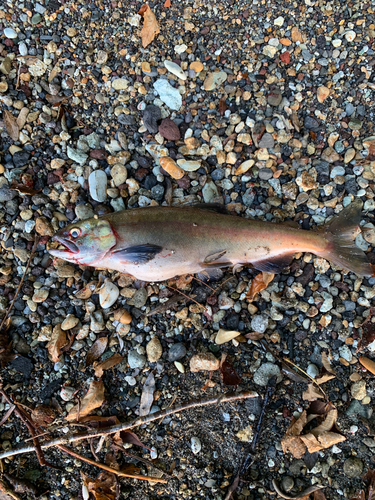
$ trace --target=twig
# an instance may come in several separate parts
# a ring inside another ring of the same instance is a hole
[[[287,500],[302,500],[314,492],[324,488],[326,487],[322,485],[317,485],[311,486],[297,495],[298,496],[291,496],[287,495],[281,491],[277,484],[277,483],[273,478],[272,483],[274,488],[277,494],[283,498]]]
[[[105,470],[111,473],[121,477],[126,477],[130,478],[156,482],[162,483],[166,483],[168,482],[164,479],[159,478],[150,476],[136,475],[127,474],[112,468],[104,464],[100,463],[88,458],[83,456],[64,446],[58,445],[57,447],[62,451],[72,456],[97,467]]]
[[[0,422],[0,426],[2,426],[8,419],[11,415],[15,409],[15,405],[12,404],[3,417]]]
[[[230,500],[232,497],[232,495],[236,490],[239,484],[240,480],[246,473],[249,467],[251,466],[255,459],[255,452],[261,433],[264,421],[264,418],[269,404],[271,400],[276,387],[276,383],[277,379],[275,375],[269,379],[267,386],[262,408],[256,427],[253,439],[248,452],[242,461],[236,476],[233,482],[229,488],[226,495],[225,500]]]
[[[168,288],[169,288],[174,291],[177,292],[183,296],[187,299],[192,301],[196,304],[201,307],[206,311],[207,310],[206,307],[201,304],[191,297],[185,294],[181,291],[175,288],[171,287],[167,285],[164,285]]]
[[[14,411],[26,426],[33,440],[35,451],[37,455],[39,462],[41,466],[48,466],[54,468],[56,467],[46,461],[39,441],[36,435],[35,429],[30,418],[27,413],[11,400],[4,390],[0,386],[0,393],[8,403],[10,405],[15,405]]]
[[[8,495],[15,500],[20,500],[22,499],[2,480],[0,480],[0,492],[6,495]]]
[[[6,312],[4,317],[0,325],[0,331],[2,331],[4,325],[12,309],[17,298],[25,278],[33,256],[39,241],[39,236],[35,236],[34,244],[31,251],[26,267],[21,280],[18,286],[13,299],[9,307]]]
[[[70,436],[60,437],[46,442],[41,445],[42,450],[55,446],[62,445],[96,437],[109,435],[140,426],[181,411],[198,407],[224,403],[251,398],[258,397],[258,393],[251,391],[244,391],[244,392],[224,394],[214,397],[195,400],[142,417],[139,417],[127,423],[122,423],[103,429],[91,429],[86,432],[74,434]],[[36,451],[32,445],[27,447],[21,447],[5,451],[0,454],[0,460],[12,456]]]

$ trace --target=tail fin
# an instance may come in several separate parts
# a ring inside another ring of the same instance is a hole
[[[356,246],[354,239],[354,235],[360,223],[362,204],[361,200],[357,199],[344,209],[339,215],[335,217],[326,225],[321,230],[329,244],[325,252],[321,252],[321,256],[344,269],[351,271],[359,275],[368,277],[373,275],[373,270],[364,253],[361,249]]]

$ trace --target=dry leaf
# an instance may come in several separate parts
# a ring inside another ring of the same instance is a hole
[[[84,500],[88,500],[90,496],[96,500],[115,500],[116,496],[116,480],[114,475],[107,472],[103,472],[99,474],[95,480],[92,479],[88,476],[81,472],[82,482],[82,496]]]
[[[334,369],[332,367],[328,359],[326,352],[322,352],[322,363],[324,367],[327,371],[327,372],[332,374],[335,375],[336,373]]]
[[[154,39],[157,34],[160,33],[160,29],[158,23],[154,14],[151,10],[148,4],[145,4],[138,13],[143,16],[144,20],[142,29],[140,35],[142,39],[142,45],[145,49]]]
[[[222,361],[220,367],[220,371],[221,373],[223,378],[223,382],[225,385],[236,386],[240,384],[242,380],[229,360],[225,354],[223,354],[222,357]]]
[[[33,422],[36,426],[47,426],[51,424],[54,420],[56,415],[55,414],[55,410],[51,407],[47,405],[39,404],[31,413],[31,418]]]
[[[309,383],[307,390],[303,392],[303,396],[302,394],[303,399],[309,401],[313,401],[318,398],[322,398],[324,397],[321,391],[312,383],[310,385]]]
[[[121,445],[124,443],[132,444],[141,447],[143,447],[151,451],[150,449],[141,442],[136,434],[130,431],[120,431],[122,432],[117,432],[114,436],[114,440],[117,444]]]
[[[7,110],[4,110],[3,113],[4,122],[6,130],[8,134],[14,142],[19,140],[19,128],[18,126],[15,118],[11,112]]]
[[[115,354],[100,363],[94,363],[95,375],[96,377],[101,378],[103,374],[103,371],[111,368],[119,363],[123,360],[123,355],[122,357],[119,353],[115,353]]]
[[[227,109],[226,100],[226,96],[222,96],[219,102],[218,109],[221,116],[223,116],[225,112]]]
[[[256,332],[250,332],[246,334],[245,333],[244,337],[251,340],[259,340],[263,338],[264,337],[264,333]]]
[[[155,389],[155,380],[152,371],[147,378],[144,385],[141,397],[140,404],[139,415],[144,416],[149,414],[153,402],[154,396],[153,396]]]
[[[14,180],[13,180],[11,185],[11,189],[14,190],[15,190],[22,194],[26,194],[30,196],[33,196],[42,190],[36,190],[33,188],[20,183],[18,183]]]
[[[100,337],[100,338],[96,340],[89,350],[87,354],[86,361],[86,366],[90,365],[100,357],[105,351],[107,347],[108,343],[108,337]]]
[[[60,357],[62,353],[62,349],[67,343],[67,339],[66,332],[61,329],[60,325],[56,325],[53,330],[51,336],[51,340],[47,344],[47,348],[53,362],[58,362]]]
[[[23,107],[20,112],[17,118],[16,122],[19,129],[20,130],[23,128],[26,122],[27,117],[29,113],[29,109],[27,107]]]
[[[86,394],[79,405],[75,405],[68,414],[66,418],[69,422],[79,420],[84,417],[91,413],[94,409],[99,407],[103,404],[104,400],[104,385],[102,381],[93,381],[90,385],[88,390]]]
[[[250,302],[252,302],[257,294],[263,290],[266,289],[269,284],[273,279],[275,275],[271,273],[261,272],[253,279],[251,283],[250,288],[246,295],[246,299]]]

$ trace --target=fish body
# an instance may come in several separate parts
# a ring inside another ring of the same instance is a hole
[[[256,269],[272,272],[279,272],[289,264],[296,252],[310,252],[328,259],[344,268],[365,276],[372,275],[372,270],[364,254],[353,242],[353,234],[359,223],[361,204],[354,202],[328,225],[317,231],[307,231],[280,224],[253,220],[220,213],[212,209],[168,207],[151,207],[126,210],[71,224],[56,234],[53,238],[63,245],[65,249],[49,251],[52,255],[75,263],[116,270],[146,281],[162,281],[179,275],[205,272],[209,274],[214,269],[230,266],[252,264]]]

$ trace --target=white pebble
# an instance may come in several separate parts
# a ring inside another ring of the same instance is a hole
[[[12,28],[5,28],[4,30],[4,34],[6,38],[11,39],[13,39],[17,38],[17,34],[15,30]]]
[[[198,454],[201,450],[201,443],[198,437],[192,437],[191,440],[191,447],[192,451],[194,454]]]
[[[110,307],[115,303],[119,296],[119,290],[117,286],[111,282],[110,281],[106,281],[99,291],[99,299],[101,307],[105,309]]]
[[[96,170],[90,174],[88,181],[89,181],[89,188],[91,197],[96,201],[100,202],[104,202],[106,198],[107,194],[107,177],[105,173],[101,170]]]

